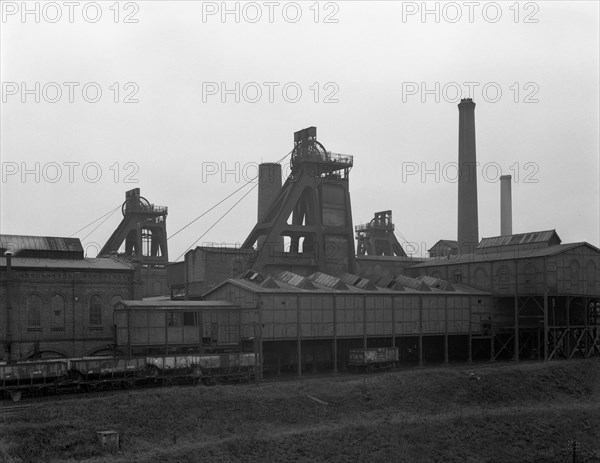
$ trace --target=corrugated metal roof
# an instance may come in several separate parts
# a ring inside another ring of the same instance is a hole
[[[422,275],[417,278],[421,280],[431,288],[434,288],[439,290],[448,291],[455,291],[454,287],[446,280],[444,280],[430,276],[426,275]]]
[[[79,239],[75,238],[60,237],[42,236],[18,235],[0,235],[0,249],[3,255],[7,251],[11,251],[14,256],[18,256],[21,252],[25,251],[46,252],[50,251],[54,252],[77,253],[83,254],[83,248]]]
[[[346,272],[340,276],[340,279],[347,284],[354,286],[361,289],[368,290],[377,290],[377,289],[373,282],[369,279],[361,277],[357,275]]]
[[[477,249],[502,246],[515,245],[523,245],[527,244],[549,242],[553,237],[557,237],[559,244],[561,241],[555,230],[549,230],[543,231],[509,235],[484,238],[482,239],[477,247]]]
[[[310,288],[298,288],[282,282],[277,282],[279,288],[264,288],[247,280],[237,279],[229,279],[221,283],[203,294],[203,298],[224,286],[230,284],[240,287],[255,293],[268,294],[325,294],[329,293],[346,294],[389,294],[408,295],[429,294],[433,293],[440,294],[454,294],[459,293],[467,295],[472,294],[482,295],[490,293],[461,285],[453,285],[455,290],[451,292],[438,289],[430,289],[423,281],[404,276],[400,276],[400,280],[405,281],[411,281],[416,288],[406,287],[401,286],[395,279],[395,285],[399,285],[401,289],[391,288],[381,288],[377,287],[375,291],[362,289],[355,286],[350,286],[343,290],[332,289],[324,286]]]
[[[215,308],[213,307],[222,308],[240,309],[240,306],[226,301],[173,301],[169,300],[165,301],[149,300],[122,300],[116,305],[115,310],[144,309],[155,309],[159,308],[168,309],[192,309]]]
[[[28,258],[17,257],[13,257],[11,264],[13,268],[50,269],[94,270],[132,270],[133,266],[129,263],[116,260],[112,258],[87,258],[79,260],[67,259],[45,259],[32,257]],[[6,257],[0,257],[0,267],[6,267]]]
[[[600,253],[600,250],[589,243],[583,242],[575,243],[563,244],[541,248],[534,249],[528,248],[512,248],[504,249],[501,247],[487,253],[480,253],[461,255],[454,255],[447,257],[433,258],[425,262],[414,265],[408,268],[421,268],[445,265],[494,261],[517,259],[524,259],[548,256],[562,253],[581,246],[587,246]]]
[[[274,277],[278,280],[288,284],[297,288],[308,289],[315,289],[314,285],[305,277],[296,274],[288,271],[285,271]]]
[[[429,252],[435,248],[439,245],[445,245],[446,247],[453,248],[458,248],[458,241],[454,240],[448,240],[442,239],[435,243],[428,251]]]
[[[316,272],[311,275],[308,278],[314,283],[334,289],[347,289],[343,282],[339,278],[320,272]]]
[[[404,275],[398,275],[393,279],[400,284],[405,287],[410,288],[421,291],[430,291],[430,287],[425,283],[421,280]]]
[[[259,285],[263,288],[270,288],[274,289],[279,288],[279,287],[277,283],[272,277],[268,277]]]

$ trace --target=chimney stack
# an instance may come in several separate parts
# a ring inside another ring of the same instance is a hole
[[[458,183],[458,245],[462,254],[473,252],[479,241],[478,232],[477,182],[475,127],[474,113],[475,105],[471,98],[462,99],[458,106],[459,110],[459,149],[458,172],[459,176]]]
[[[511,183],[512,179],[511,175],[503,175],[500,177],[501,191],[501,235],[503,236],[512,235],[512,202]]]
[[[260,222],[266,215],[270,207],[277,197],[282,187],[282,169],[281,164],[275,163],[263,163],[259,165],[258,172],[258,221]],[[277,243],[279,250],[283,250],[283,238],[281,238],[281,243]],[[258,246],[262,245],[262,240],[258,239]]]

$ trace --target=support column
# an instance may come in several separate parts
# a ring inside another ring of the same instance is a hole
[[[395,343],[396,343],[396,331],[395,315],[394,300],[394,296],[390,296],[391,300],[391,304],[390,305],[391,309],[392,329],[392,347],[396,347]]]
[[[518,362],[519,360],[519,348],[520,350],[519,341],[519,300],[517,295],[515,295],[514,300],[514,322],[515,326],[514,331],[514,360]]]
[[[566,346],[565,349],[570,355],[571,349],[571,340],[570,317],[570,305],[572,298],[569,296],[567,296],[566,301],[567,302],[565,310],[566,310],[566,319],[567,331],[567,335],[564,337]]]
[[[366,310],[366,295],[363,295],[362,301],[363,305],[363,348],[367,350],[367,343],[368,345],[367,338],[367,331]]]
[[[419,344],[419,366],[422,367],[423,365],[423,344],[422,323],[422,297],[420,294],[419,299],[419,340],[418,338]]]
[[[490,361],[494,361],[495,351],[495,298],[493,298],[492,301],[493,302],[490,319],[490,333],[491,337],[490,342]]]
[[[549,344],[548,336],[549,332],[548,319],[548,296],[546,290],[544,293],[544,303],[543,307],[544,313],[544,332],[543,339],[544,347],[543,345],[544,353],[544,362],[547,362],[549,354],[548,352]]]
[[[471,298],[469,298],[469,310],[468,331],[468,363],[472,363],[472,313],[471,302]]]
[[[296,296],[297,314],[297,375],[300,376],[302,375],[302,351],[301,342],[302,344],[301,337],[301,323],[299,301],[299,296]]]
[[[338,372],[338,364],[337,343],[338,345],[337,338],[337,302],[336,295],[333,295],[333,353],[333,372],[336,373]]]
[[[448,297],[446,295],[444,298],[444,311],[445,317],[444,324],[445,322],[444,339],[444,363],[447,364],[449,363],[448,340],[448,322],[447,301]]]

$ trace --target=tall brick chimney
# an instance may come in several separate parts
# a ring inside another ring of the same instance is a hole
[[[501,213],[500,217],[501,221],[501,235],[503,236],[512,235],[512,202],[511,183],[512,179],[511,175],[503,175],[500,177],[501,189]]]
[[[458,185],[458,231],[457,238],[461,254],[473,252],[479,241],[478,228],[477,181],[475,130],[475,123],[474,116],[475,104],[471,99],[462,99],[458,106],[459,112],[459,149],[458,170],[459,174]]]

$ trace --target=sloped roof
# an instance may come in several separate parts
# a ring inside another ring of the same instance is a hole
[[[369,279],[361,277],[357,275],[346,272],[339,277],[345,283],[351,286],[354,286],[361,289],[368,290],[375,290],[377,289],[375,285]]]
[[[429,252],[433,249],[437,247],[439,245],[444,245],[447,247],[454,248],[458,248],[458,241],[454,240],[451,240],[441,239],[432,246],[428,251]]]
[[[80,253],[82,258],[84,252],[79,238],[43,236],[19,235],[0,235],[0,251],[3,256],[6,251],[12,251],[14,258],[28,251],[31,252],[42,253],[46,252],[71,254]]]
[[[315,283],[334,289],[345,290],[343,289],[348,289],[346,285],[339,278],[320,272],[316,272],[311,275],[308,278]]]
[[[430,287],[425,283],[421,280],[404,275],[398,275],[393,279],[400,284],[405,287],[414,289],[420,291],[430,291]]]
[[[297,288],[306,289],[316,289],[315,287],[308,278],[301,276],[289,271],[285,271],[274,277],[278,280],[288,284]]]
[[[545,230],[547,231],[542,231],[509,235],[483,238],[478,245],[477,249],[502,246],[517,245],[523,245],[537,243],[549,243],[553,238],[557,239],[559,244],[562,241],[555,230]]]
[[[117,303],[115,309],[116,310],[139,309],[139,310],[148,309],[193,309],[213,308],[215,307],[224,308],[239,309],[241,306],[225,301],[193,301],[185,300],[181,301],[171,300],[124,300]]]
[[[11,263],[12,268],[49,269],[60,269],[83,270],[112,270],[116,271],[123,270],[133,270],[133,265],[129,263],[111,258],[95,258],[73,259],[63,259],[28,257],[29,258],[17,257],[13,257]],[[0,267],[6,267],[6,257],[0,257]]]
[[[600,249],[586,242],[563,244],[540,248],[512,248],[504,249],[501,247],[490,249],[486,252],[472,254],[458,255],[452,255],[448,257],[432,258],[425,262],[413,265],[409,268],[420,268],[467,263],[483,262],[516,259],[524,259],[548,256],[559,254],[582,246],[586,246],[600,253]]]
[[[422,275],[417,278],[421,280],[431,288],[433,288],[445,291],[453,291],[456,289],[446,280],[444,280],[430,276],[426,275]]]
[[[405,288],[398,282],[392,277],[387,276],[383,276],[376,281],[376,286],[383,288],[389,289],[395,291],[405,291]]]
[[[384,280],[380,279],[377,286],[373,286],[374,289],[366,289],[351,285],[343,285],[344,289],[336,289],[313,282],[307,278],[289,272],[284,277],[301,285],[297,286],[281,280],[278,275],[275,279],[268,277],[261,282],[238,278],[231,278],[224,281],[204,293],[202,298],[228,284],[231,284],[256,293],[269,294],[289,293],[308,294],[322,294],[327,293],[372,295],[377,294],[405,294],[403,295],[429,293],[454,294],[458,293],[467,294],[490,294],[479,290],[465,286],[453,284],[454,291],[446,291],[442,289],[431,289],[421,280],[401,275],[387,281],[391,286],[383,287]],[[264,284],[271,279],[276,284]]]

